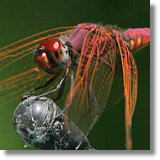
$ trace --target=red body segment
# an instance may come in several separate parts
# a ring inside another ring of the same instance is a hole
[[[132,28],[128,29],[122,33],[122,38],[128,43],[130,51],[136,50],[145,46],[149,44],[150,42],[150,28],[141,28],[131,29]],[[84,24],[79,24],[77,28],[69,35],[68,39],[70,44],[71,44],[73,48],[73,52],[74,56],[79,50],[79,52],[81,51],[84,39],[87,33],[90,31],[96,30],[98,28],[102,28],[104,29],[105,27],[94,24],[88,24],[82,23]],[[120,32],[117,30],[112,30],[112,33],[116,34],[116,36],[120,36]]]
[[[88,32],[88,31],[95,30],[98,26],[95,24],[87,24],[83,23],[85,24],[79,24],[77,28],[69,35],[68,40],[69,38],[69,43],[72,45],[73,49],[73,54],[74,56],[77,52],[81,51],[83,43],[85,37]]]
[[[149,44],[150,42],[150,28],[138,28],[136,29],[129,29],[123,32],[122,35],[122,36],[127,43],[129,44],[130,50],[135,50],[145,46]]]

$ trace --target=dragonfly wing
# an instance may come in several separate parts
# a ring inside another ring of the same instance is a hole
[[[58,38],[62,36],[72,32],[76,27],[59,27],[61,28],[56,28],[44,31],[33,35],[20,40],[16,42],[1,48],[0,49],[0,72],[4,70],[4,69],[18,61],[19,63],[20,61],[18,60],[24,60],[25,57],[32,54],[39,44],[41,42],[45,39],[47,38],[54,37]],[[64,32],[64,29],[68,29],[66,30]],[[5,62],[7,61],[8,63]]]
[[[51,78],[51,75],[46,74],[45,72],[38,69],[36,64],[34,62],[33,57],[32,55],[39,44],[42,41],[47,38],[52,37],[60,37],[67,34],[72,32],[72,30],[76,27],[63,27],[59,28],[56,28],[41,32],[23,39],[4,47],[0,48],[0,132],[4,132],[10,128],[11,128],[12,124],[13,124],[12,119],[14,110],[20,101],[20,99],[21,95],[34,88],[43,85],[47,80]],[[51,87],[54,88],[57,83]],[[52,88],[47,88],[50,89]]]
[[[123,37],[117,37],[117,41],[121,57],[123,72],[124,91],[125,101],[125,117],[126,135],[126,148],[128,149],[132,149],[132,140],[131,133],[132,121],[132,117],[134,112],[137,99],[137,93],[138,77],[136,64],[134,59],[132,55],[127,46],[122,38]]]
[[[73,122],[87,135],[99,117],[102,113],[106,105],[106,103],[110,94],[111,89],[114,76],[115,68],[116,50],[116,46],[115,39],[110,36],[105,29],[96,29],[96,30],[88,32],[84,40],[80,58],[73,85],[68,94],[65,106],[66,113]],[[67,128],[67,117],[65,121]]]

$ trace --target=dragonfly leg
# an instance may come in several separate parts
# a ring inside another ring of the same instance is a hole
[[[63,93],[66,80],[68,73],[64,76],[64,79],[59,91],[58,96],[54,99],[53,100],[54,102],[58,100],[62,97]],[[71,68],[71,91],[73,90],[73,86],[74,76],[73,71]]]
[[[69,71],[68,67],[65,73],[60,81],[55,89],[52,90],[44,93],[36,97],[39,98],[45,96],[46,96],[55,92],[59,90],[58,97],[54,100],[58,100],[62,95],[64,88],[65,82],[69,72]]]
[[[60,74],[57,74],[55,75],[41,86],[38,87],[33,89],[21,96],[21,100],[27,99],[32,93],[38,90],[46,87],[52,83],[59,75]]]
[[[66,80],[66,77],[63,81],[63,83],[62,83],[57,96],[55,99],[53,99],[54,102],[58,100],[62,97],[63,93]]]

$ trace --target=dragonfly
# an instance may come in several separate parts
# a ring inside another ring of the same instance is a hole
[[[83,23],[75,26],[63,27],[55,28],[38,33],[20,40],[4,47],[0,48],[0,115],[1,117],[0,122],[1,126],[6,118],[4,113],[8,113],[12,114],[14,110],[13,104],[18,103],[20,98],[23,100],[34,94],[38,94],[38,96],[44,96],[56,94],[53,99],[57,104],[59,101],[65,113],[84,133],[87,136],[94,125],[105,110],[116,105],[124,96],[125,100],[125,125],[126,149],[131,150],[132,148],[132,138],[131,134],[132,130],[132,121],[137,99],[138,74],[136,64],[132,52],[149,45],[150,41],[150,28],[139,28],[123,30],[120,30],[113,26],[88,23]],[[68,119],[64,118],[66,129],[68,129]],[[2,128],[5,128],[5,122]]]

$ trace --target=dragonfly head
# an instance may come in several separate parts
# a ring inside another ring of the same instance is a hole
[[[41,42],[34,55],[34,60],[38,65],[41,68],[47,72],[47,73],[54,74],[59,71],[66,67],[66,64],[67,66],[69,56],[66,50],[65,51],[65,47],[58,38],[48,38]]]

